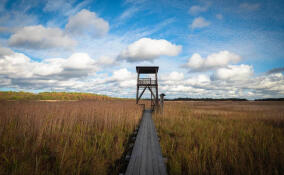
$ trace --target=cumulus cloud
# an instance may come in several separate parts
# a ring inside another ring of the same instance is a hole
[[[0,46],[0,58],[6,55],[10,55],[14,52],[12,50],[8,48],[4,48]]]
[[[248,85],[249,88],[254,89],[260,94],[263,95],[268,95],[268,97],[272,95],[270,94],[275,94],[284,95],[284,77],[282,73],[272,73],[274,74],[265,75],[257,77],[254,79],[252,79]],[[278,97],[280,96],[275,96]]]
[[[12,88],[20,90],[39,90],[74,91],[80,91],[97,93],[120,97],[135,97],[136,85],[136,73],[132,72],[125,68],[121,68],[112,72],[99,72],[100,65],[98,60],[94,60],[87,53],[75,53],[66,58],[51,58],[38,62],[31,59],[27,56],[21,53],[17,53],[10,50],[5,54],[0,55],[0,84],[1,88]],[[200,98],[204,97],[217,98],[229,98],[233,97],[240,98],[259,98],[280,97],[284,97],[284,78],[283,74],[276,71],[269,74],[265,74],[258,76],[253,76],[253,67],[249,65],[226,65],[217,69],[211,74],[210,72],[200,74],[196,73],[192,74],[186,74],[176,71],[165,73],[160,73],[159,84],[159,91],[167,94],[167,97],[185,97]]]
[[[186,67],[190,68],[190,71],[193,72],[207,71],[213,69],[220,68],[218,67],[223,67],[229,64],[230,63],[236,63],[240,61],[242,57],[234,53],[232,53],[228,51],[221,51],[217,53],[213,53],[209,55],[205,58],[202,58],[199,53],[194,53],[189,59],[187,65],[186,63]]]
[[[75,15],[70,17],[65,27],[67,32],[76,35],[88,34],[94,37],[101,37],[105,35],[106,35],[109,30],[109,23],[103,19],[97,16],[98,15],[94,12],[89,11],[85,9],[83,9]]]
[[[19,47],[19,48],[36,49],[42,49],[61,48],[70,49],[76,45],[76,42],[69,37],[65,34],[64,34],[62,30],[58,28],[46,28],[41,25],[37,25],[35,26],[27,26],[20,29],[14,34],[10,37],[9,41],[8,41],[10,46]]]
[[[202,28],[206,27],[210,25],[210,22],[205,19],[206,18],[200,17],[198,17],[194,19],[190,27],[193,29]]]
[[[230,65],[224,68],[220,68],[216,70],[217,71],[213,74],[213,78],[219,80],[235,80],[233,81],[240,80],[246,80],[250,78],[253,74],[253,70],[252,66],[242,64],[240,65]]]
[[[112,77],[110,77],[111,82],[112,81],[116,81],[118,82],[120,87],[135,87],[137,82],[136,81],[136,75],[134,73],[130,72],[125,68],[124,68],[122,69],[121,69],[114,71]]]
[[[204,12],[208,10],[208,5],[206,6],[193,5],[195,6],[191,6],[188,12],[192,15],[196,15],[202,12]]]
[[[113,72],[113,74],[112,79],[121,81],[129,79],[131,79],[135,76],[125,68],[122,69],[120,69]]]
[[[128,46],[127,48],[120,53],[119,58],[120,59],[125,59],[131,62],[142,61],[151,61],[159,57],[164,55],[167,56],[174,56],[178,55],[181,51],[182,50],[182,46],[173,44],[168,41],[163,39],[157,40],[149,38],[142,38]]]
[[[160,85],[159,87],[161,92],[166,93],[169,98],[178,97],[205,98],[205,97],[214,98],[247,98],[251,99],[255,98],[284,97],[284,77],[282,73],[275,73],[267,75],[255,76],[253,74],[253,67],[248,65],[238,65],[234,66],[230,65],[225,68],[221,68],[216,70],[211,76],[207,74],[193,74],[188,77],[186,76],[182,79],[176,79],[169,82],[166,78],[170,74],[162,74],[162,77],[166,77],[160,79]]]
[[[176,81],[183,80],[184,78],[184,74],[182,72],[178,72],[174,71],[168,74],[165,74],[161,76],[161,80],[166,81]]]
[[[208,85],[211,81],[209,76],[204,74],[199,74],[199,75],[191,77],[186,80],[185,79],[185,84],[193,86],[203,86]]]
[[[78,69],[88,69],[92,68],[95,63],[96,62],[92,59],[90,57],[87,53],[75,53],[71,55],[66,61],[63,65],[65,68]]]
[[[98,70],[98,67],[93,59],[92,59],[85,53],[73,53],[70,57],[66,59],[62,58],[53,58],[47,59],[41,62],[37,62],[32,60],[24,54],[20,53],[14,53],[0,57],[0,76],[5,77],[12,79],[24,79],[28,78],[35,79],[47,79],[60,80],[64,79],[77,78],[87,76],[92,73]]]
[[[174,72],[176,71],[172,72],[171,72],[167,78],[169,80],[180,80],[184,79],[184,74],[180,72]]]
[[[97,64],[104,66],[111,66],[116,64],[116,59],[112,57],[108,56],[100,56],[96,62],[97,62]]]

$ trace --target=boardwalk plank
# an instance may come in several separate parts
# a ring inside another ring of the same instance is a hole
[[[131,174],[140,175],[151,175],[151,174],[155,175],[159,174],[163,175],[167,174],[166,169],[165,163],[164,163],[156,131],[154,123],[152,119],[152,115],[150,110],[145,110],[143,115],[134,146],[130,160],[129,164],[126,171],[126,175],[133,175]]]

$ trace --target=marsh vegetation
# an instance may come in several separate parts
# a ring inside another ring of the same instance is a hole
[[[164,114],[156,114],[154,118],[158,133],[161,139],[160,142],[164,156],[168,158],[167,168],[168,167],[169,174],[282,174],[284,165],[284,102],[213,102],[165,102]]]
[[[126,148],[127,140],[129,136],[137,125],[140,119],[142,111],[140,107],[136,105],[134,100],[90,100],[86,101],[60,101],[55,102],[29,101],[0,101],[0,174],[101,174],[118,174],[121,165],[119,161]]]

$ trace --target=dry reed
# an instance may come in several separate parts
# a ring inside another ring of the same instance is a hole
[[[0,101],[0,174],[118,174],[119,168],[116,163],[123,154],[128,137],[137,125],[141,116],[141,107],[137,106],[134,101],[128,100],[113,100],[111,101],[90,101],[56,102],[17,101],[13,102],[5,101]]]
[[[161,145],[163,154],[169,159],[167,163],[169,174],[282,174],[284,165],[284,102],[166,102],[163,115],[157,113],[154,117],[156,127],[161,138]]]

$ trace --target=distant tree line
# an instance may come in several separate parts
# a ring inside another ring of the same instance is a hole
[[[222,98],[218,99],[210,98],[175,98],[173,99],[165,99],[165,101],[248,101],[247,99],[243,98]]]
[[[284,98],[265,98],[263,99],[255,99],[255,101],[284,101]]]
[[[248,99],[244,98],[221,98],[217,99],[213,98],[175,98],[173,99],[165,99],[165,101],[248,101]],[[253,101],[284,101],[284,98],[265,98],[263,99],[256,99]]]
[[[101,95],[89,93],[69,92],[47,92],[35,93],[25,92],[3,91],[1,92],[0,90],[0,100],[107,100],[114,99],[105,95]]]

